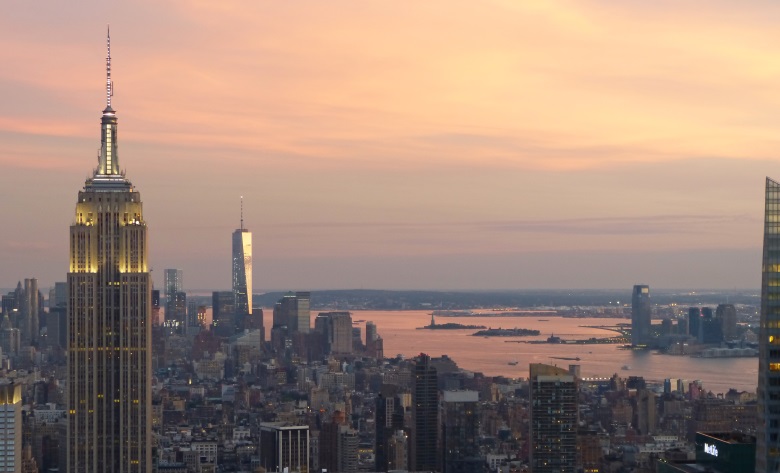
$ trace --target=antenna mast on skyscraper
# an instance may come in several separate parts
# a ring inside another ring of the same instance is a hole
[[[240,228],[243,232],[244,229],[243,218],[243,196],[241,196],[240,205]]]
[[[111,98],[113,95],[113,84],[111,80],[111,67],[110,44],[110,24],[107,28],[107,56],[106,60],[107,78],[106,88],[107,96],[107,108],[111,109]]]

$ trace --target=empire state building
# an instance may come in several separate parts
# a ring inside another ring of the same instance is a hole
[[[117,115],[111,105],[112,94],[110,36],[108,42],[106,93],[107,105],[101,117],[101,147],[98,165],[78,195],[74,222],[70,228],[70,266],[68,276],[68,380],[67,393],[68,415],[67,467],[68,473],[107,472],[151,472],[151,330],[150,326],[151,282],[147,259],[147,228],[143,218],[140,195],[119,168],[117,137]]]

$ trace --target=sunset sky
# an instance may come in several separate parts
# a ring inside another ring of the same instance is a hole
[[[255,291],[338,288],[435,289],[623,288],[640,283],[659,288],[755,288],[759,287],[764,177],[780,177],[780,3],[773,1],[604,1],[435,0],[416,2],[367,0],[48,2],[7,1],[0,6],[0,287],[11,287],[24,277],[38,277],[42,287],[66,279],[68,233],[78,192],[95,166],[100,142],[100,113],[105,105],[105,32],[110,22],[120,164],[141,194],[149,230],[153,276],[159,288],[164,268],[183,268],[185,290],[230,288],[230,235],[239,223],[239,200],[244,195],[244,223],[254,232]]]

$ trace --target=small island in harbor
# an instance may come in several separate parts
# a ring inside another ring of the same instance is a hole
[[[487,337],[496,336],[506,337],[529,336],[536,336],[540,335],[540,331],[538,330],[518,328],[508,329],[496,328],[498,329],[491,328],[486,330],[482,330],[473,334],[473,336],[483,336]]]
[[[427,325],[422,327],[418,327],[418,329],[423,329],[436,330],[441,329],[446,330],[469,329],[486,329],[486,326],[476,325],[469,325],[454,323],[446,323],[442,324],[437,324]]]
[[[485,329],[485,326],[477,325],[468,325],[455,323],[451,323],[437,324],[435,320],[435,314],[431,314],[431,322],[428,326],[418,327],[418,329],[423,329],[436,330],[440,329],[447,330],[472,329]]]

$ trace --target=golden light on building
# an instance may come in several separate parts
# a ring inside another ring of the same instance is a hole
[[[101,120],[101,152],[98,166],[78,196],[75,219],[70,229],[70,269],[68,275],[68,420],[67,471],[84,473],[109,471],[131,473],[151,472],[151,352],[148,348],[151,343],[151,277],[148,269],[147,228],[144,222],[140,195],[119,169],[117,138],[117,115],[111,107],[110,41],[107,62],[107,105]]]

